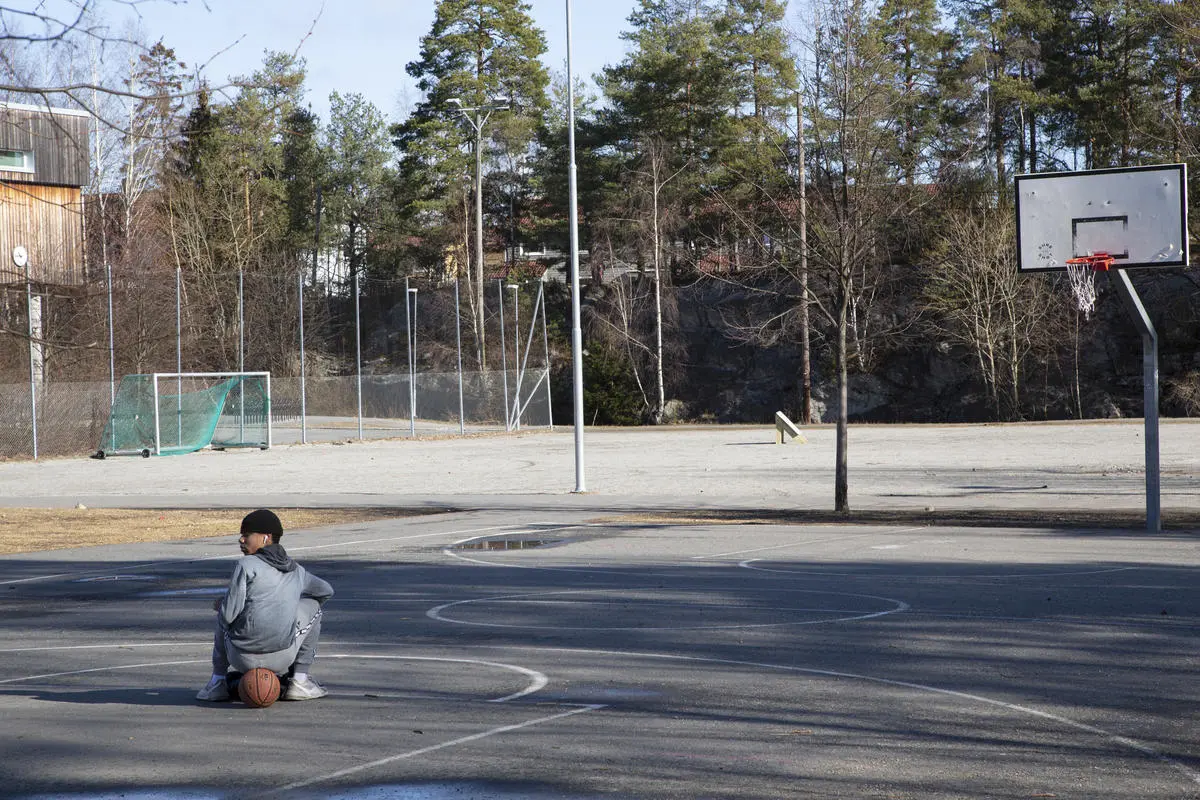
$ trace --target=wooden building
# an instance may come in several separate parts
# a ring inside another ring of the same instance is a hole
[[[0,284],[26,280],[24,272],[13,263],[12,254],[16,246],[24,247],[28,255],[29,277],[34,283],[76,287],[84,282],[83,210],[82,187],[88,183],[88,136],[89,114],[81,111],[0,102]]]

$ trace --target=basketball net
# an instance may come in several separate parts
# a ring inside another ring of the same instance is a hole
[[[1115,258],[1104,251],[1077,258],[1066,259],[1066,271],[1079,309],[1087,320],[1094,309],[1096,300],[1095,273],[1102,270],[1108,271]]]

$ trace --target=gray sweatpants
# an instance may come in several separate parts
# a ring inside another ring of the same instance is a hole
[[[228,632],[219,615],[212,653],[213,675],[223,675],[232,670],[244,673],[259,666],[270,669],[278,674],[286,674],[293,669],[297,672],[306,672],[315,660],[321,625],[321,608],[318,602],[310,598],[302,598],[298,604],[293,641],[288,648],[270,653],[248,653],[240,651],[231,643]]]

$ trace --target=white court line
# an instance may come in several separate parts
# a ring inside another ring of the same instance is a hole
[[[470,621],[456,619],[442,615],[443,611],[455,606],[561,595],[598,594],[595,590],[569,590],[549,592],[527,593],[461,600],[443,604],[426,611],[426,616],[437,621],[467,626],[535,630],[637,631],[724,630],[826,624],[875,618],[908,610],[908,604],[896,599],[869,595],[815,590],[793,590],[797,593],[819,594],[870,599],[893,603],[895,608],[830,619],[723,625],[707,625],[660,627],[650,626],[547,626]]]
[[[886,529],[869,533],[828,537],[810,540],[798,540],[782,545],[772,546],[691,557],[692,560],[719,558],[730,556],[796,547],[802,547],[814,544],[845,541],[853,539],[919,530],[924,530],[926,526],[916,526],[896,529]]]
[[[548,684],[548,677],[539,671],[517,665],[478,659],[392,655],[344,654],[321,654],[320,659],[402,660],[471,664],[492,667],[518,673],[530,679],[530,683],[522,690],[497,698],[488,699],[484,702],[503,703],[538,692]],[[204,663],[209,663],[201,658],[192,660],[153,662],[128,665],[115,665],[27,676],[0,680],[0,685],[49,678],[139,668]],[[117,648],[121,645],[94,645],[92,646],[32,648],[16,650],[5,650],[0,652],[50,651],[54,650]],[[181,643],[152,643],[139,646],[146,647],[174,646]],[[192,646],[201,646],[201,643],[182,643]]]
[[[127,665],[110,666],[43,674],[0,680],[0,684],[7,684],[55,677],[59,677],[109,671],[123,670],[152,667],[205,663],[209,663],[208,659],[159,662],[155,662]]]
[[[604,704],[589,704],[581,707],[515,724],[497,727],[478,733],[461,737],[434,745],[402,753],[289,784],[258,796],[269,796],[333,780],[383,766],[398,761],[412,758],[440,750],[572,716],[606,708]]]
[[[959,580],[1020,579],[1024,578],[1037,579],[1049,577],[1067,577],[1108,574],[1139,569],[1135,567],[1124,567],[1096,570],[1073,571],[1042,573],[998,573],[973,575],[967,574],[956,574],[944,575],[940,574],[914,575],[896,572],[831,572],[823,570],[781,569],[753,566],[754,563],[761,560],[756,558],[738,562],[739,567],[753,571],[778,574],[844,577],[863,579],[899,579],[924,581]],[[980,561],[980,565],[988,563]],[[1029,567],[1036,568],[1037,564]]]
[[[569,652],[586,655],[604,655],[661,660],[746,666],[765,669],[857,680],[927,692],[988,705],[1047,720],[1100,737],[1163,763],[1184,775],[1193,783],[1200,785],[1200,773],[1180,762],[1137,740],[1107,731],[1101,728],[1056,714],[971,693],[912,682],[883,678],[861,674],[770,663],[685,655],[582,648],[554,648],[518,645],[480,645],[487,649],[530,650],[560,654]]]
[[[443,532],[351,541],[339,541],[331,544],[288,547],[289,552],[303,552],[314,550],[365,544],[383,543],[444,536],[459,536],[463,534],[500,530],[511,527],[507,525],[448,531]],[[122,565],[118,568],[124,571],[149,568],[160,568],[165,565],[175,565],[218,560],[236,560],[243,556],[239,553],[204,556],[192,558],[158,561],[129,565]],[[85,571],[69,572],[0,581],[0,586],[48,580],[64,577],[93,575],[111,573],[109,569],[90,569]]]
[[[404,660],[472,664],[487,666],[514,671],[531,679],[531,683],[524,689],[502,697],[487,700],[486,702],[502,703],[538,692],[548,684],[548,678],[539,671],[511,664],[473,659],[437,657],[349,654],[322,654],[318,657],[325,659]]]
[[[204,642],[176,642],[172,641],[141,643],[122,643],[91,645],[72,645],[29,647],[0,649],[0,653],[9,653],[55,651],[110,649],[124,649],[179,646],[184,647],[212,646],[212,639]]]

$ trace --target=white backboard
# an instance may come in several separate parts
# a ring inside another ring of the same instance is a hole
[[[1185,164],[1022,175],[1016,177],[1018,272],[1065,270],[1066,260],[1105,251],[1114,257],[1113,268],[1184,267],[1190,262],[1187,229],[1187,173]]]

